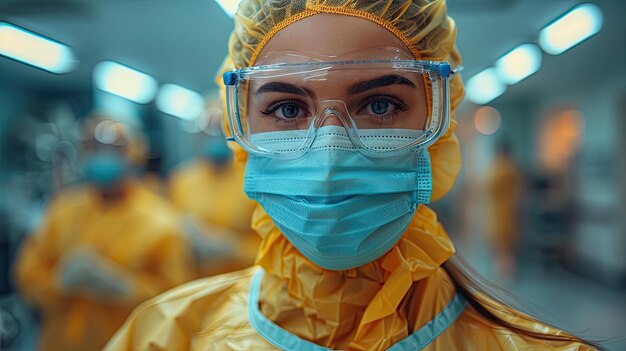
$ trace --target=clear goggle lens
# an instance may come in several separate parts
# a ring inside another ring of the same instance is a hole
[[[233,138],[249,152],[268,155],[301,154],[310,148],[319,128],[326,126],[343,126],[355,148],[367,153],[380,154],[428,146],[443,134],[449,125],[449,111],[448,80],[451,73],[449,64],[442,62],[407,60],[352,60],[348,61],[290,63],[251,67],[224,73],[227,95],[227,106]],[[380,140],[393,137],[394,141],[387,146],[381,145]],[[262,142],[271,139],[273,143]]]

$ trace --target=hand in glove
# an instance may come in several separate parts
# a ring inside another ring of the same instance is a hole
[[[184,231],[189,241],[194,259],[200,264],[204,264],[208,262],[232,258],[235,254],[233,244],[226,238],[232,238],[236,235],[225,229],[215,226],[203,226],[191,217],[187,217],[184,221]]]
[[[110,262],[95,252],[91,251],[80,251],[72,253],[63,261],[61,269],[61,284],[65,290],[94,295],[100,298],[113,299],[126,296],[129,292],[130,288],[118,268]]]

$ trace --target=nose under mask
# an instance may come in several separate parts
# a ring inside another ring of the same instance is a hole
[[[326,126],[318,128],[316,138],[309,153],[295,159],[285,159],[250,155],[246,166],[244,190],[250,198],[258,201],[289,241],[306,257],[323,268],[334,270],[350,269],[371,262],[386,253],[400,238],[409,224],[418,205],[429,202],[432,188],[430,158],[427,149],[418,149],[396,156],[371,158],[357,151],[343,127]],[[419,137],[416,131],[399,129],[378,140],[373,140],[374,144],[389,146],[395,139],[405,143],[408,136]],[[282,140],[306,137],[306,131],[288,131],[275,135]],[[277,143],[270,133],[264,133],[262,143]],[[379,130],[364,130],[366,137],[380,135]]]

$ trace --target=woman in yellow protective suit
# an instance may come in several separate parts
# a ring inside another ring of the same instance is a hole
[[[238,10],[223,77],[228,118],[237,163],[244,168],[244,190],[259,203],[253,216],[253,227],[263,239],[253,268],[187,284],[140,306],[108,345],[108,350],[447,350],[588,350],[593,348],[577,338],[512,309],[477,288],[459,263],[451,261],[455,249],[434,212],[424,204],[441,197],[451,188],[460,167],[459,144],[453,133],[455,126],[452,113],[463,97],[462,82],[453,70],[461,60],[454,46],[456,28],[442,0],[384,1],[291,1],[243,0]]]
[[[86,183],[62,190],[53,197],[47,209],[47,213],[37,232],[26,239],[16,262],[15,275],[19,288],[26,299],[33,303],[40,312],[42,324],[39,346],[42,350],[100,350],[123,323],[135,306],[171,287],[187,281],[190,273],[186,242],[173,209],[156,195],[144,188],[129,175],[133,163],[141,162],[144,154],[141,139],[134,137],[121,124],[102,118],[89,120],[86,129],[87,138],[83,158]]]

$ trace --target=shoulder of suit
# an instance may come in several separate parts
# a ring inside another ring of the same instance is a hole
[[[86,205],[94,201],[94,191],[87,184],[81,183],[64,188],[59,190],[52,195],[48,201],[47,207],[49,210],[48,212],[52,211],[57,212],[72,209]]]
[[[596,350],[595,348],[577,341],[566,341],[548,340],[550,336],[570,334],[541,322],[528,315],[513,308],[504,305],[485,297],[483,306],[493,314],[505,320],[522,329],[545,334],[547,338],[541,338],[524,334],[501,325],[483,315],[469,304],[449,331],[457,335],[467,333],[465,336],[461,335],[464,343],[475,342],[479,345],[490,345],[490,349],[497,350],[522,349],[542,350],[546,349],[553,350],[581,351]]]
[[[168,310],[169,318],[163,320],[163,322],[174,322],[179,318],[183,318],[190,313],[197,314],[209,314],[218,307],[223,308],[226,304],[230,304],[229,308],[236,308],[237,300],[240,300],[233,297],[247,296],[253,275],[260,269],[256,265],[255,266],[242,270],[197,280],[189,282],[174,288],[145,302],[138,307],[133,314],[133,319],[152,318],[154,311]],[[176,315],[171,315],[173,310]]]

